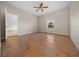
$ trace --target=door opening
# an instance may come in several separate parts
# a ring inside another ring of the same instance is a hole
[[[6,10],[5,13],[5,30],[6,38],[5,38],[7,42],[8,37],[12,36],[17,35],[17,15],[10,13],[9,14]]]

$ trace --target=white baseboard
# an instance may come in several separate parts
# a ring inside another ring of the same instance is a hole
[[[68,33],[64,33],[52,32],[47,32],[48,33],[52,33],[64,35],[70,35]],[[43,31],[45,32],[47,31]]]
[[[52,32],[54,33],[64,35],[70,35],[67,33],[62,33]]]
[[[34,33],[38,31],[33,31],[35,32],[31,32],[19,34],[16,35],[24,35]]]
[[[79,46],[76,42],[72,40],[78,50],[79,50]]]
[[[67,33],[63,33],[53,32],[42,31],[38,31],[41,32],[52,33],[64,35],[71,35]]]
[[[71,34],[70,37],[73,42],[78,50],[79,50],[79,44],[77,44],[77,42],[73,39],[75,38],[72,38]]]

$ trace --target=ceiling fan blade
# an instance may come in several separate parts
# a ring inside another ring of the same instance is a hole
[[[43,11],[45,10],[41,9],[42,12],[45,12]]]
[[[33,7],[36,8],[40,8],[38,7]]]
[[[43,4],[42,2],[40,5],[40,9],[43,5]]]
[[[39,9],[36,10],[36,11],[37,12]]]
[[[44,7],[41,8],[48,8],[48,6]]]

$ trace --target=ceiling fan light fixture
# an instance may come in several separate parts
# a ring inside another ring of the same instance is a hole
[[[48,8],[48,6],[42,6],[45,4],[41,3],[39,7],[35,7],[33,8],[37,8],[36,12],[40,10],[43,12],[44,12],[44,8]]]

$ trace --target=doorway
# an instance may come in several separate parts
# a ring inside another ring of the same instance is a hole
[[[9,14],[6,10],[5,13],[5,29],[6,41],[8,38],[9,37],[17,35],[17,22],[18,16],[14,14],[10,13]]]

